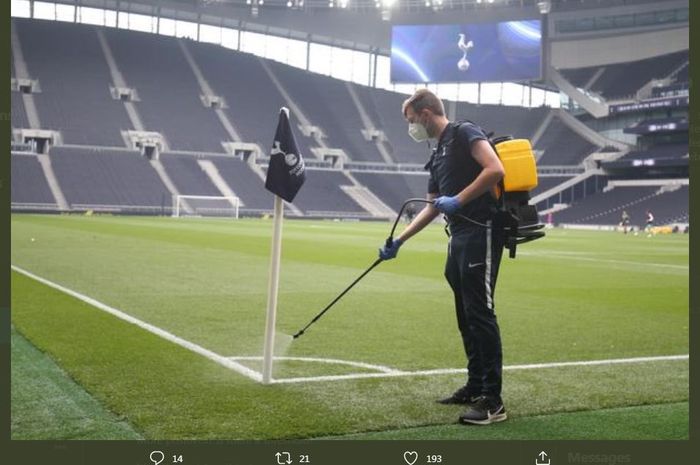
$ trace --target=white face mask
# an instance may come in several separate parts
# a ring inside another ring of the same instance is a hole
[[[409,123],[408,132],[411,138],[412,138],[417,142],[421,142],[429,139],[429,135],[426,129],[422,124],[418,123]]]

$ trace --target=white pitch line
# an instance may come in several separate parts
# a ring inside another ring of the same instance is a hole
[[[27,271],[12,264],[11,269],[28,277],[73,297],[127,322],[135,325],[160,337],[207,358],[254,381],[262,382],[262,374],[233,361],[235,360],[258,360],[262,357],[225,357],[179,337],[158,327],[145,322],[96,300]],[[382,366],[363,363],[330,359],[318,359],[299,357],[274,357],[278,359],[312,361],[323,363],[336,363],[343,364],[381,371],[380,373],[359,373],[343,375],[273,379],[272,384],[283,384],[379,378],[387,378],[455,374],[466,374],[467,370],[454,368],[413,371],[401,371]],[[655,356],[644,357],[600,360],[544,363],[503,366],[503,370],[508,371],[555,368],[575,366],[592,366],[626,364],[665,361],[689,360],[689,354],[683,355]]]
[[[281,384],[346,380],[377,378],[383,378],[436,375],[455,374],[467,374],[467,369],[433,369],[435,370],[411,371],[398,371],[394,373],[362,373],[343,375],[324,376],[275,379],[272,383]],[[577,366],[593,366],[627,364],[652,362],[663,361],[670,361],[689,360],[689,354],[681,355],[660,356],[616,359],[582,361],[560,362],[516,365],[504,366],[503,371],[511,371],[554,368]]]
[[[160,337],[207,358],[248,378],[254,381],[261,382],[262,378],[261,374],[229,359],[175,335],[158,327],[145,322],[96,300],[92,298],[67,288],[16,266],[11,264],[11,269],[39,282],[71,296],[127,322],[135,325]]]
[[[328,364],[345,365],[377,371],[387,374],[393,374],[404,373],[403,371],[380,365],[368,364],[369,363],[350,361],[337,359],[302,357],[275,356],[273,361],[293,361],[310,362]],[[227,357],[231,360],[242,361],[259,361],[264,358],[260,356],[236,356],[234,357]]]

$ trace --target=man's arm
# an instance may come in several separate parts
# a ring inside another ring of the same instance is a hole
[[[402,242],[404,242],[419,232],[436,218],[440,212],[431,204],[426,205],[403,231],[398,238]],[[428,193],[427,200],[432,201],[436,198],[436,194]]]
[[[471,148],[471,153],[473,157],[483,168],[481,172],[473,182],[467,186],[457,195],[460,205],[464,205],[488,191],[500,181],[506,173],[500,160],[488,141],[481,139],[472,143]]]

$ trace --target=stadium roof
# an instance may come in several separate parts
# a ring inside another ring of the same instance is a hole
[[[109,0],[55,0],[64,3],[76,3],[86,5],[109,6],[105,4],[139,4],[175,8],[180,4],[185,10],[218,8],[239,8],[292,9],[300,11],[329,10],[348,10],[375,14],[385,10],[415,13],[446,10],[458,10],[467,11],[496,9],[541,8],[548,4],[553,11],[566,11],[606,7],[627,6],[641,4],[673,2],[678,0],[139,0],[118,2]]]

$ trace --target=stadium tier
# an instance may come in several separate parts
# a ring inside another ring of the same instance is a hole
[[[190,156],[171,155],[166,153],[160,155],[160,161],[168,175],[181,195],[218,196],[223,195],[215,186],[200,165],[197,158]]]
[[[688,187],[684,186],[676,190],[659,193],[660,186],[617,186],[611,190],[591,195],[561,211],[554,213],[554,223],[604,224],[613,225],[619,223],[622,210],[626,210],[632,218],[632,224],[643,225],[645,210],[651,210],[655,216],[655,224],[664,224],[677,219],[689,211]]]
[[[378,129],[384,129],[383,119],[378,111],[375,100],[375,94],[379,90],[366,86],[350,83],[349,85],[353,90],[371,123]],[[394,118],[398,117],[402,118],[400,106],[397,108],[393,108],[394,112]],[[388,140],[388,146],[391,147],[391,142]],[[388,133],[384,135],[388,138]]]
[[[13,204],[36,205],[43,205],[49,208],[57,208],[55,199],[48,185],[48,182],[36,155],[14,154],[11,157],[11,201]]]
[[[250,54],[234,52],[215,45],[188,43],[189,49],[214,93],[224,98],[226,105],[225,112],[233,123],[243,142],[257,143],[264,152],[269,148],[273,134],[270,128],[274,128],[277,122],[279,109],[288,104],[264,69],[260,58]],[[314,145],[312,139],[296,131],[297,144],[302,153],[309,153],[309,146]],[[293,121],[297,115],[292,115]]]
[[[17,19],[12,22],[17,31],[30,77],[39,81],[40,92],[33,95],[42,129],[60,130],[64,144],[70,144],[124,147],[125,143],[119,131],[132,128],[122,102],[112,99],[110,91],[110,74],[94,27],[49,21],[21,20]]]
[[[217,168],[221,176],[237,197],[241,198],[242,204],[242,211],[258,210],[267,212],[271,210],[273,206],[273,197],[271,193],[264,188],[264,183],[261,177],[253,171],[249,165],[241,160],[228,157],[211,157],[210,159]]]
[[[393,159],[398,163],[415,163],[426,164],[430,154],[426,145],[416,143],[408,137],[406,124],[401,113],[402,103],[408,96],[379,89],[369,89],[365,92],[360,92],[359,94],[364,106],[370,112],[377,115],[379,122],[379,126],[384,132],[389,142]]]
[[[364,127],[358,113],[345,84],[341,81],[305,71],[282,64],[270,62],[269,66],[293,99],[313,125],[320,126],[325,134],[325,144],[331,148],[342,148],[353,161],[372,161],[379,162],[383,161],[374,143],[366,140],[361,132]]]
[[[688,156],[689,152],[689,145],[687,144],[678,144],[658,145],[645,150],[638,150],[632,151],[625,155],[622,159],[651,159],[674,158],[682,158]]]
[[[29,123],[26,114],[23,100],[21,92],[11,91],[11,126],[14,128],[29,128]]]
[[[655,218],[655,225],[662,225],[674,222],[682,222],[683,218],[688,216],[689,208],[689,190],[688,186],[683,186],[675,190],[661,193],[631,206],[625,209],[630,216],[632,224],[643,226],[646,220],[646,211],[648,210],[652,212]],[[618,224],[621,212],[612,212],[595,219],[595,222],[599,222],[603,224]]]
[[[495,136],[511,135],[516,138],[523,138],[530,139],[541,124],[549,111],[549,108],[535,108],[531,109],[519,107],[498,105],[476,105],[464,102],[458,102],[456,120],[472,120],[488,133],[493,132]]]
[[[306,170],[306,182],[294,200],[294,205],[310,216],[333,216],[332,212],[342,215],[357,216],[369,216],[368,212],[364,209],[342,190],[340,186],[351,186],[352,182],[341,172],[324,170]]]
[[[390,173],[358,172],[352,175],[362,184],[368,188],[388,206],[398,212],[402,204],[409,198],[425,198],[428,184],[428,178],[427,174],[420,173],[410,174]],[[422,209],[424,205],[418,205],[418,210]]]
[[[561,72],[566,78],[569,82],[578,88],[587,88],[588,83],[591,81],[600,68],[598,67],[585,67],[587,68],[569,69],[561,70]]]
[[[202,151],[224,153],[222,142],[231,140],[212,108],[205,107],[200,96],[202,92],[194,75],[177,40],[150,34],[134,32],[127,34],[117,30],[104,30],[118,66],[122,73],[129,87],[135,88],[139,99],[135,104],[141,117],[145,130],[158,132],[166,136],[170,150]]]
[[[677,83],[678,82],[688,82],[689,80],[689,62],[688,62],[678,71],[674,77]]]
[[[647,59],[623,63],[567,70],[561,70],[565,77],[578,87],[583,87],[594,75],[598,70],[603,69],[602,73],[594,80],[588,89],[600,94],[607,99],[613,100],[634,97],[637,91],[653,79],[661,79],[667,77],[689,60],[689,51],[684,51],[673,53]]]
[[[545,131],[536,144],[536,149],[544,151],[538,161],[538,165],[576,165],[580,163],[598,148],[594,145],[581,137],[558,118],[554,116],[551,120]]]
[[[171,195],[147,160],[137,152],[125,150],[79,148],[75,147],[53,147],[50,155],[52,167],[65,197],[70,206],[77,209],[86,208],[96,209],[106,206],[125,211],[159,213],[160,209],[171,205]]]
[[[322,145],[343,150],[353,162],[386,162],[375,141],[367,141],[362,130],[369,128],[382,131],[389,156],[396,163],[424,164],[430,155],[427,145],[412,142],[400,108],[407,95],[348,83],[215,45],[138,32],[54,22],[16,19],[15,25],[31,78],[39,80],[40,93],[33,94],[42,128],[59,130],[67,147],[53,147],[50,154],[59,185],[63,188],[69,205],[103,205],[157,208],[171,206],[170,193],[152,165],[135,151],[76,148],[75,144],[96,147],[121,147],[126,143],[120,131],[134,129],[123,103],[111,96],[112,75],[98,38],[102,33],[126,86],[135,90],[134,108],[146,131],[161,132],[169,145],[159,159],[180,195],[226,196],[198,161],[211,162],[227,186],[242,202],[241,211],[250,215],[270,211],[271,199],[255,169],[238,158],[206,155],[225,152],[223,143],[234,139],[212,108],[203,103],[204,92],[224,99],[221,114],[230,121],[241,142],[256,143],[265,154],[269,149],[280,106],[298,107],[309,122],[323,131]],[[445,102],[455,120],[469,119],[495,134],[531,139],[546,120],[551,109]],[[617,81],[629,81],[629,68],[642,85],[657,74],[667,75],[687,61],[687,51],[637,62],[563,71],[578,86],[593,82],[592,89],[604,88],[607,95],[620,94]],[[340,187],[353,184],[341,171],[312,170],[295,204],[304,214],[370,215]],[[600,147],[588,142],[555,113],[534,147],[541,152],[538,166],[576,166]],[[394,210],[407,198],[425,196],[426,173],[352,171],[356,179]],[[688,153],[687,143],[630,152],[625,159],[681,157]],[[318,141],[302,133],[302,119],[292,111],[292,120],[301,154],[314,161]],[[21,92],[11,92],[13,128],[27,128],[29,124]],[[570,179],[566,176],[542,176],[533,196]],[[117,172],[124,176],[131,168],[142,181],[137,188],[128,181],[114,181]],[[622,189],[613,189],[610,199],[614,204],[627,202]],[[559,199],[563,202],[584,197],[573,188]],[[37,163],[23,162],[15,169],[26,169],[35,176]],[[574,214],[581,206],[577,205],[560,214]],[[130,186],[126,192],[119,192],[120,183]],[[612,79],[627,70],[626,79]],[[16,72],[13,61],[10,74]]]
[[[570,176],[538,176],[538,185],[530,192],[530,196],[533,197],[550,189],[570,179]]]

